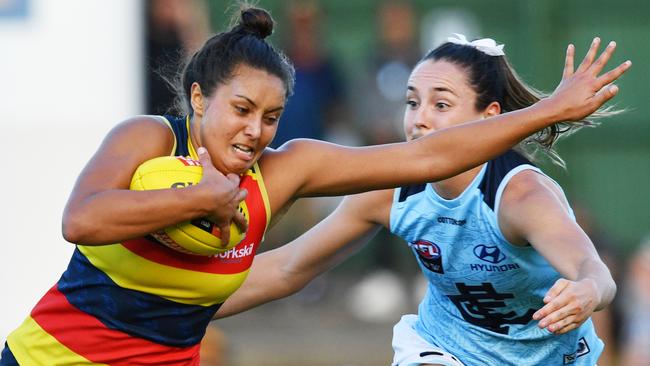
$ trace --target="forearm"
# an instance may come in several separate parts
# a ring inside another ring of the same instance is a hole
[[[364,218],[362,212],[368,213],[372,209],[350,203],[350,197],[346,198],[337,210],[320,223],[293,241],[281,247],[256,256],[247,278],[242,285],[222,306],[216,316],[218,318],[232,315],[273,300],[288,296],[300,290],[314,278],[345,260],[371,239],[381,226]],[[371,206],[379,206],[373,201],[368,201]]]
[[[414,141],[413,143],[422,145],[417,150],[415,155],[410,158],[421,162],[421,169],[427,175],[420,177],[425,182],[438,181],[454,176],[479,165],[500,155],[534,133],[556,122],[557,118],[552,114],[553,110],[547,106],[548,101],[543,100],[532,106],[526,108],[492,117],[484,120],[468,123],[442,130]]]
[[[301,238],[280,248],[266,252],[256,256],[247,278],[244,283],[221,307],[214,318],[227,317],[253,308],[266,303],[292,295],[303,288],[316,277],[338,265],[367,242],[376,233],[378,229],[367,233],[362,237],[348,244],[343,248],[336,246],[324,245],[306,240],[300,245]],[[302,235],[309,238],[308,233]]]
[[[409,184],[422,183],[444,180],[477,166],[503,153],[533,133],[548,126],[556,119],[546,101],[541,101],[531,107],[507,113],[476,122],[468,123],[438,131],[410,142],[354,148],[346,148],[330,144],[296,146],[298,156],[308,156],[312,165],[304,167],[313,171],[306,175],[310,178],[298,194],[303,196],[348,194],[371,190],[390,188]],[[350,157],[343,162],[339,157],[343,155]],[[322,175],[323,169],[329,173]]]
[[[209,214],[203,202],[195,187],[191,188],[142,191],[134,191],[117,189],[102,191],[88,196],[83,199],[70,202],[66,208],[63,219],[63,230],[64,236],[69,242],[86,245],[100,245],[116,243],[123,240],[142,236],[174,224]]]
[[[281,248],[266,252],[256,256],[247,278],[242,286],[230,297],[225,302],[219,309],[214,318],[222,318],[237,314],[266,303],[275,300],[291,295],[301,289],[308,281],[301,282],[289,277],[282,267],[282,262],[284,257],[283,250],[286,248],[282,247]]]

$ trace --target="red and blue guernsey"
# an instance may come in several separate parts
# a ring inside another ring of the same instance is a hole
[[[245,239],[233,249],[212,257],[198,256],[177,252],[147,237],[104,246],[77,246],[68,267],[56,285],[41,299],[21,326],[9,335],[0,364],[41,365],[199,365],[199,345],[208,324],[221,304],[241,285],[247,275],[257,248],[261,241],[270,220],[270,209],[264,183],[257,163],[241,180],[241,186],[249,191],[245,203],[245,210],[249,220],[249,227]],[[162,117],[176,135],[176,144],[171,154],[199,159],[189,138],[189,118]]]

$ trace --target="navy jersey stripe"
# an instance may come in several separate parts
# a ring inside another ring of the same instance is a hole
[[[62,276],[58,284],[58,288],[72,305],[96,318],[109,328],[125,332],[130,335],[139,337],[169,346],[184,347],[191,346],[199,343],[209,322],[221,304],[206,307],[197,305],[182,304],[140,291],[121,288],[104,273],[92,265],[89,260],[76,248],[67,269]]]
[[[479,186],[479,188],[483,194],[483,200],[493,211],[495,205],[496,193],[503,179],[511,170],[520,165],[526,164],[533,165],[529,160],[514,150],[510,150],[502,155],[492,160],[487,163],[486,171]]]
[[[400,190],[398,202],[404,202],[409,196],[414,195],[421,192],[425,190],[426,186],[426,184],[420,184],[418,185],[414,185],[406,186],[399,188]]]
[[[176,137],[176,145],[177,147],[174,155],[179,156],[190,156],[189,150],[187,145],[188,137],[188,130],[186,124],[186,117],[182,117],[166,115],[164,116],[170,123],[173,131]]]
[[[0,356],[0,366],[19,366],[19,365],[13,354],[10,349],[7,343],[5,342],[4,348]]]

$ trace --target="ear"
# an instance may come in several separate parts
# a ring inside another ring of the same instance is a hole
[[[483,113],[483,117],[486,118],[498,115],[501,113],[501,108],[499,103],[495,101],[491,103],[484,109]]]
[[[204,98],[200,86],[197,82],[193,82],[191,86],[190,97],[190,101],[194,114],[200,117],[204,116],[203,115],[204,109]]]

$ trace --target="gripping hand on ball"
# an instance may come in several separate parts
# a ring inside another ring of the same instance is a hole
[[[200,147],[197,151],[201,165],[203,166],[203,174],[200,184],[207,188],[210,193],[213,206],[211,218],[219,229],[221,233],[221,240],[225,247],[230,239],[231,222],[233,222],[245,232],[247,229],[247,222],[244,216],[238,209],[239,203],[247,197],[247,190],[239,188],[240,177],[235,174],[229,174],[225,176],[215,168],[207,151],[204,147]]]

